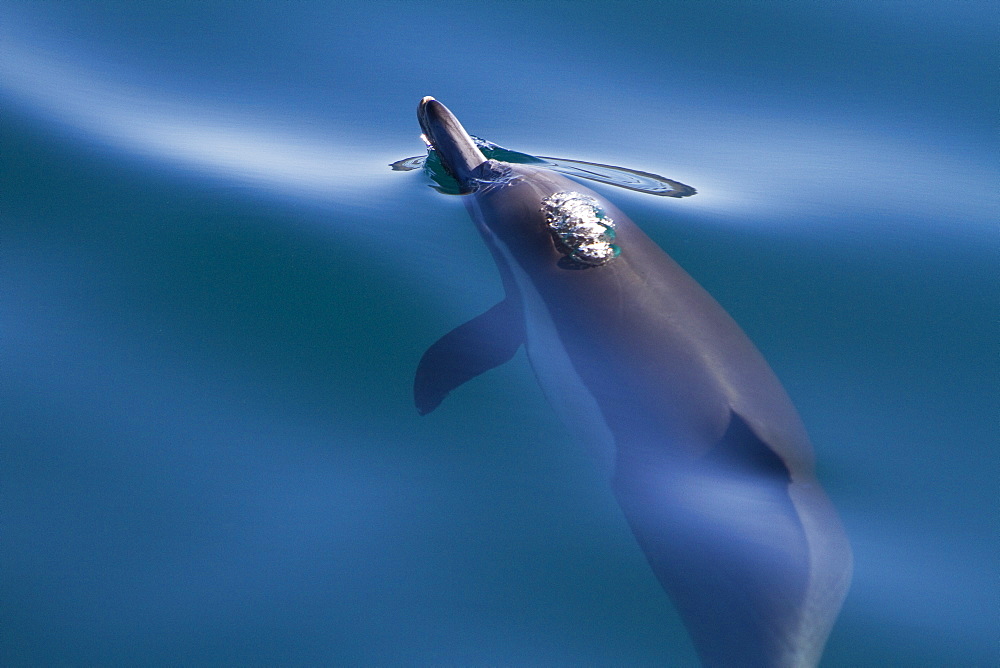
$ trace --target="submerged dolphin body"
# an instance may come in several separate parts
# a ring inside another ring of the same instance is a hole
[[[442,337],[422,357],[415,378],[415,402],[422,415],[434,409],[453,388],[511,358],[523,343],[546,396],[571,427],[607,449],[614,461],[613,491],[653,571],[679,610],[703,663],[708,666],[815,666],[850,583],[851,551],[839,519],[813,474],[813,452],[800,419],[773,371],[739,327],[705,291],[617,208],[596,193],[548,170],[487,160],[447,107],[429,97],[421,101],[417,115],[426,139],[465,191],[467,208],[497,262],[507,297],[490,310]]]

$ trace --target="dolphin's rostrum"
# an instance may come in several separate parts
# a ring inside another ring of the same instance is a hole
[[[681,614],[705,666],[816,666],[851,579],[851,551],[837,515],[815,478],[812,449],[802,423],[780,383],[753,344],[714,299],[617,208],[601,196],[549,170],[486,159],[451,111],[429,96],[420,102],[418,118],[426,140],[466,193],[466,206],[496,261],[507,297],[487,312],[456,328],[430,347],[421,360],[415,378],[415,401],[420,414],[431,412],[456,386],[510,359],[522,344],[550,404],[586,439],[606,448],[614,462],[612,487],[623,512],[653,571]]]

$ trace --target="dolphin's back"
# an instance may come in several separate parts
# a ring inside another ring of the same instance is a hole
[[[677,606],[705,666],[793,667],[816,665],[850,580],[851,553],[840,522],[814,477],[812,447],[794,407],[767,363],[738,326],[709,295],[618,209],[595,193],[550,171],[487,160],[450,111],[432,98],[425,98],[417,111],[421,126],[448,171],[468,193],[466,204],[499,268],[507,296],[500,304],[441,338],[420,359],[413,392],[420,413],[432,411],[450,391],[470,378],[509,360],[523,343],[546,396],[570,427],[605,449],[618,502],[651,567]]]
[[[556,408],[582,407],[582,414],[565,418],[571,424],[609,439],[614,452],[614,490],[625,515],[656,576],[674,600],[706,665],[814,666],[847,590],[851,565],[850,550],[836,514],[814,478],[812,449],[799,417],[777,378],[750,340],[714,299],[619,210],[595,193],[556,174],[522,166],[506,166],[503,186],[472,195],[467,205],[504,273],[511,275],[525,310],[527,351],[546,394]],[[597,200],[613,220],[622,255],[602,266],[568,269],[549,237],[540,202],[551,194],[570,190]],[[532,339],[532,322],[548,322],[545,342]],[[553,351],[562,351],[568,363],[552,368]]]

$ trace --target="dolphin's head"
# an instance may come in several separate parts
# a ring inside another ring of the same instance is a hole
[[[417,117],[426,142],[435,150],[447,172],[453,176],[464,190],[472,190],[474,183],[474,170],[488,160],[451,111],[432,97],[428,96],[422,99],[418,107]]]

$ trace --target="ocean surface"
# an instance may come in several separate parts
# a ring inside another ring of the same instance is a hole
[[[0,665],[328,665],[691,666],[697,663],[688,636],[629,533],[603,475],[547,406],[523,355],[467,384],[430,415],[419,417],[410,398],[414,367],[432,341],[502,298],[499,276],[458,198],[436,193],[420,171],[392,172],[388,163],[423,152],[415,112],[420,97],[432,94],[453,109],[470,132],[525,153],[613,164],[663,175],[698,188],[698,195],[679,201],[596,185],[712,293],[761,348],[797,405],[815,443],[820,477],[844,520],[856,554],[853,585],[824,657],[823,666],[998,666],[998,278],[997,5],[987,2],[813,0],[762,2],[0,2]]]

